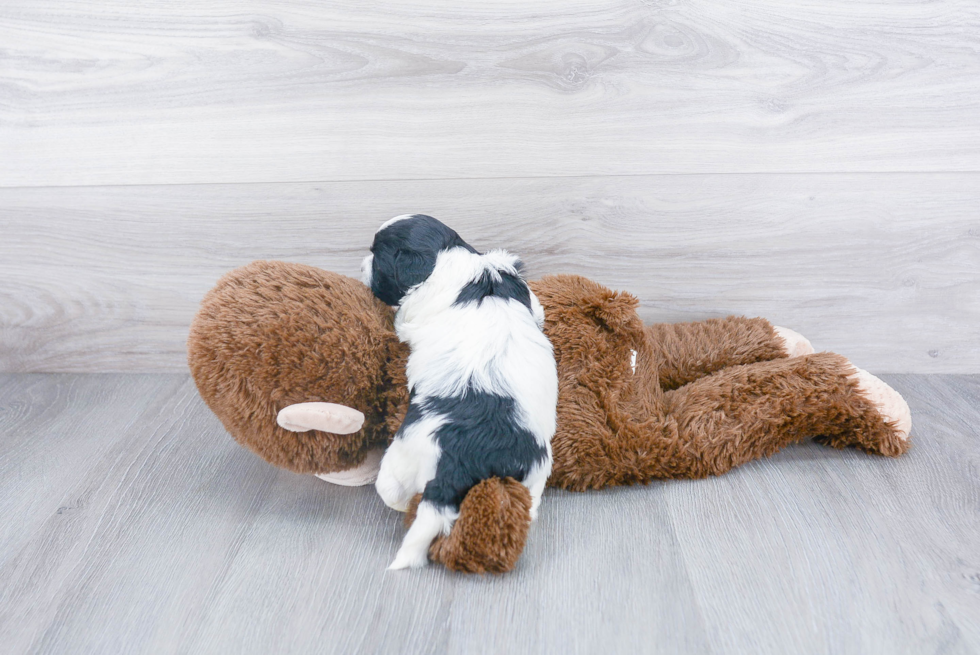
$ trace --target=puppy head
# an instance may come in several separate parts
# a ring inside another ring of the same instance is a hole
[[[370,254],[362,262],[362,279],[371,289],[375,296],[388,305],[399,306],[409,290],[425,281],[433,272],[438,254],[443,251],[458,247],[464,248],[473,253],[478,252],[459,237],[457,233],[436,219],[425,215],[414,214],[395,217],[382,225],[376,233]]]

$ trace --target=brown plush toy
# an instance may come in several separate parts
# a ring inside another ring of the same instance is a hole
[[[545,310],[545,332],[554,346],[559,378],[559,395],[551,486],[578,491],[647,482],[656,478],[699,478],[717,474],[811,436],[834,448],[854,446],[871,453],[895,457],[907,451],[911,420],[907,403],[886,384],[833,353],[815,353],[804,337],[763,320],[734,317],[692,323],[644,325],[636,313],[637,299],[577,276],[550,276],[530,284]],[[361,281],[307,266],[262,260],[226,274],[206,296],[192,326],[188,344],[190,368],[202,396],[235,439],[275,465],[340,484],[367,484],[374,480],[381,454],[399,427],[408,405],[405,372],[407,349],[395,336],[392,309],[378,301]],[[521,483],[493,478],[476,485],[465,498],[452,531],[432,544],[429,557],[457,571],[510,571],[522,551],[529,526],[530,497]]]

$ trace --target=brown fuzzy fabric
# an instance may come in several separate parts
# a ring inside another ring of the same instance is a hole
[[[273,464],[301,473],[321,473],[348,469],[361,463],[368,448],[387,445],[392,423],[407,401],[404,372],[407,349],[394,337],[392,312],[358,281],[309,266],[261,260],[229,273],[206,295],[189,331],[188,362],[201,396],[237,440]],[[364,429],[353,435],[333,435],[316,431],[296,433],[281,429],[275,421],[279,410],[288,405],[308,401],[336,402],[365,413]]]
[[[636,299],[577,276],[552,276],[530,284],[545,310],[545,331],[554,345],[559,377],[558,426],[553,440],[554,462],[550,485],[576,490],[646,482],[655,478],[694,478],[720,474],[740,464],[769,455],[790,443],[812,436],[833,447],[855,446],[873,453],[896,457],[908,448],[849,377],[852,370],[846,358],[826,352],[787,360],[780,340],[765,319],[726,318],[699,323],[644,326],[636,313]],[[188,346],[190,368],[202,396],[235,438],[274,464],[299,472],[332,472],[358,465],[369,448],[386,445],[401,423],[408,404],[405,371],[408,350],[394,336],[392,310],[379,302],[361,282],[311,267],[277,262],[257,262],[227,274],[205,298],[192,326]],[[434,543],[429,556],[457,571],[498,572],[512,569],[523,547],[529,521],[530,495],[515,481],[492,479],[479,483],[466,497],[451,535]],[[308,401],[334,402],[356,408],[367,416],[363,430],[353,435],[287,432],[276,425],[277,411],[290,404]],[[632,350],[637,352],[636,372],[630,366]]]
[[[663,391],[675,389],[727,367],[777,359],[786,357],[783,340],[777,336],[771,324],[764,318],[729,317],[696,322],[672,324],[655,324],[646,327],[650,348],[656,352],[659,368],[659,379]]]
[[[635,312],[636,301],[629,294],[615,293],[589,280],[572,276],[548,277],[532,285],[546,311],[545,330],[554,345],[559,373],[558,429],[553,439],[554,465],[549,484],[574,491],[645,482],[655,478],[696,478],[723,473],[735,466],[776,452],[784,446],[807,437],[822,436],[834,445],[855,445],[885,455],[899,454],[904,445],[848,376],[851,367],[845,358],[827,352],[788,360],[768,323],[735,318],[711,322],[702,327],[682,326],[676,330],[644,328]],[[670,333],[676,349],[667,358],[658,337]],[[661,380],[695,379],[680,388],[664,391]],[[631,350],[637,350],[637,369],[634,375],[629,365]],[[706,374],[696,376],[693,362],[705,362]],[[705,340],[705,335],[720,330],[717,340]],[[672,363],[666,376],[662,370],[664,359]],[[746,362],[731,366],[718,365],[730,361]]]
[[[511,478],[490,478],[479,483],[468,492],[461,505],[459,518],[448,536],[439,536],[429,548],[429,559],[441,563],[451,570],[469,573],[503,573],[513,569],[524,547],[530,523],[531,496],[526,487]],[[422,494],[418,494],[413,499],[405,518],[405,528],[411,527]]]

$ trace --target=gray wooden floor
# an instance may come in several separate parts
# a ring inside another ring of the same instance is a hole
[[[688,652],[699,653],[980,653],[980,376],[886,376],[909,400],[915,420],[915,448],[897,461],[803,444],[714,480],[669,482],[583,494],[549,492],[518,569],[501,577],[468,577],[432,567],[420,572],[384,572],[403,534],[398,515],[384,507],[372,488],[348,489],[275,469],[234,444],[200,400],[189,377],[179,374],[0,374],[0,644],[10,653],[344,653],[363,652],[502,653]]]

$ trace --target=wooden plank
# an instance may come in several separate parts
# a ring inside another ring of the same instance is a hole
[[[914,653],[939,651],[980,653],[980,601],[976,580],[980,564],[976,544],[980,534],[977,506],[980,496],[975,455],[980,437],[975,426],[980,390],[978,377],[930,376],[888,376],[888,381],[906,397],[913,411],[913,450],[895,461],[872,457],[855,451],[825,451],[813,444],[789,449],[768,460],[752,463],[718,479],[667,485],[668,502],[714,652],[852,652]]]
[[[186,376],[156,376],[160,390],[148,393],[129,376],[32,376],[30,384],[5,391],[0,406],[34,404],[50,395],[71,396],[65,418],[80,417],[75,430],[102,446],[103,460],[77,477],[74,491],[86,498],[61,512],[54,511],[61,490],[23,482],[17,510],[32,491],[50,505],[20,542],[0,550],[0,618],[5,644],[15,652],[129,652],[149,649],[158,652],[454,652],[541,651],[560,643],[579,651],[603,644],[638,645],[646,641],[691,652],[706,652],[699,632],[678,631],[678,626],[696,626],[697,612],[660,497],[639,489],[603,496],[556,494],[546,520],[535,526],[527,555],[514,575],[488,578],[452,575],[437,567],[403,575],[384,572],[403,534],[399,515],[383,505],[372,488],[338,488],[313,478],[274,470],[234,444],[195,396]],[[658,517],[652,529],[636,535],[631,547],[657,553],[656,564],[638,572],[622,565],[633,548],[608,542],[638,517]],[[63,449],[62,459],[71,462],[76,451],[56,439],[29,443],[33,453]],[[569,531],[582,514],[595,511],[601,531]],[[138,407],[141,415],[119,440],[112,424]],[[620,634],[608,632],[609,620],[627,621],[636,628]],[[583,598],[584,604],[561,605],[564,596]],[[593,561],[595,548],[610,555]],[[82,392],[64,393],[65,384]]]
[[[70,524],[78,509],[87,505],[91,499],[76,486],[93,468],[97,468],[119,442],[128,439],[134,421],[175,392],[178,385],[171,376],[111,375],[86,378],[70,375],[16,375],[0,383],[0,513],[5,519],[0,525],[0,565],[6,564],[6,557],[49,522],[59,526]]]
[[[223,0],[133,4],[125,0],[6,0],[0,10],[0,154],[0,186],[20,186],[646,174],[659,173],[850,171],[980,171],[980,61],[976,56],[980,8],[974,0],[892,2],[841,0],[783,2],[708,0],[696,3],[572,0],[493,4]]]
[[[518,569],[505,576],[469,577],[431,567],[418,572],[384,572],[403,534],[399,515],[383,506],[372,488],[338,488],[313,478],[275,470],[234,443],[199,400],[185,375],[0,376],[0,460],[4,468],[4,517],[28,518],[19,539],[0,542],[0,638],[10,652],[307,653],[392,652],[417,653],[582,652],[889,652],[980,652],[980,596],[977,591],[980,485],[976,477],[980,392],[980,376],[889,376],[913,407],[915,448],[897,461],[804,443],[715,479],[672,482],[582,494],[548,491]],[[37,464],[53,460],[50,480],[36,473]]]
[[[50,387],[46,395],[67,395],[65,417],[76,421],[64,437],[56,431],[25,443],[25,453],[16,464],[22,470],[35,460],[57,460],[65,464],[22,480],[16,518],[30,507],[32,515],[18,542],[7,544],[0,567],[0,634],[9,652],[171,652],[187,631],[193,630],[208,599],[209,584],[218,584],[248,524],[247,519],[278,472],[236,445],[200,401],[192,384],[185,375],[117,376],[74,376],[68,392],[64,376],[36,376],[30,388]],[[2,404],[34,403],[42,393],[7,389]]]
[[[839,174],[831,175],[723,175],[238,185],[211,185],[0,190],[4,239],[0,240],[0,371],[184,370],[186,331],[200,299],[223,272],[256,259],[295,260],[356,277],[376,226],[399,212],[422,211],[443,219],[479,248],[506,247],[523,255],[532,276],[575,272],[638,295],[645,321],[680,321],[732,314],[760,315],[806,334],[818,349],[845,353],[859,365],[875,372],[976,372],[980,364],[980,174]]]

